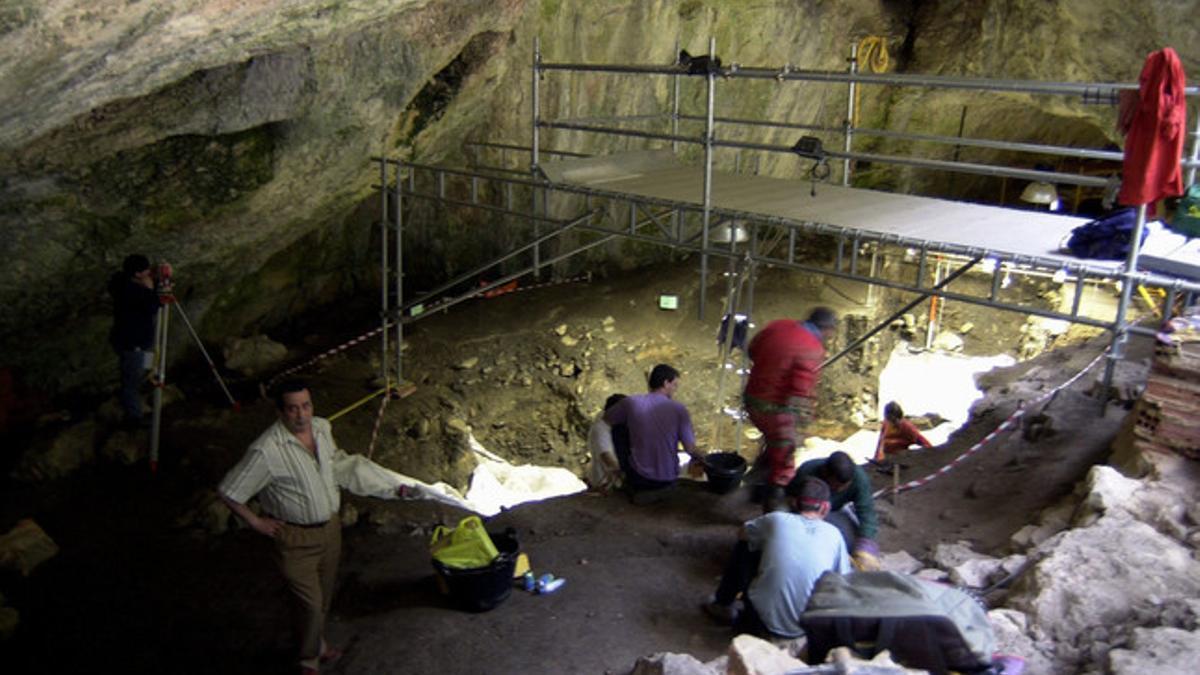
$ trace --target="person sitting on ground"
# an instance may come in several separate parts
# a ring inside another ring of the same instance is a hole
[[[787,490],[790,495],[798,495],[806,478],[815,477],[824,480],[832,491],[831,502],[831,512],[825,520],[840,531],[853,557],[855,565],[861,570],[879,570],[879,549],[876,540],[878,532],[878,521],[869,477],[845,452],[836,451],[827,458],[810,460],[801,464]]]
[[[905,419],[904,411],[897,402],[891,401],[884,406],[884,417],[873,461],[885,468],[890,468],[888,457],[904,452],[913,445],[919,445],[926,448],[933,446],[919,431],[914,424]]]
[[[588,483],[592,489],[601,492],[607,492],[620,484],[622,477],[620,464],[615,448],[619,445],[624,448],[623,452],[628,455],[629,439],[628,427],[623,424],[611,426],[604,420],[603,411],[593,423],[590,429],[587,443],[590,457],[588,476]],[[607,411],[627,397],[618,393],[608,397],[603,410]]]
[[[823,521],[830,510],[830,487],[819,478],[807,477],[800,482],[795,500],[796,514],[783,510],[769,513],[744,523],[713,600],[705,605],[705,611],[721,622],[735,625],[739,631],[790,638],[802,636],[800,620],[816,580],[829,570],[843,575],[852,571],[844,541],[837,528]],[[743,609],[739,612],[734,603],[738,593],[744,594]]]
[[[660,494],[659,490],[673,486],[679,474],[678,447],[682,447],[698,463],[703,462],[703,454],[697,450],[692,426],[687,408],[672,398],[679,385],[680,373],[667,364],[659,364],[653,368],[648,379],[649,393],[626,397],[604,413],[603,418],[610,425],[628,424],[630,440],[628,452],[616,447],[621,468],[624,473],[626,486],[634,493]]]

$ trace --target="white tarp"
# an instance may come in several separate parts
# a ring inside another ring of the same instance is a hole
[[[473,473],[467,500],[473,510],[485,516],[493,515],[518,504],[572,494],[585,491],[587,487],[583,481],[565,468],[528,465],[513,465],[485,448],[471,435],[468,442],[479,457],[479,464]]]
[[[889,400],[898,402],[910,418],[930,413],[936,414],[947,421],[922,434],[935,446],[945,443],[951,433],[968,422],[970,406],[982,396],[976,385],[975,376],[996,368],[1011,366],[1016,361],[1009,355],[975,357],[932,351],[911,351],[908,344],[902,342],[895,347],[879,378],[879,416],[882,417],[882,408]],[[879,431],[862,429],[841,442],[818,437],[808,437],[796,454],[797,466],[805,461],[826,457],[838,450],[846,452],[857,463],[862,464],[874,456]]]
[[[472,476],[470,488],[465,498],[459,491],[443,482],[430,484],[390,470],[361,455],[352,455],[340,452],[334,458],[335,479],[341,487],[356,495],[387,499],[399,499],[398,488],[405,486],[405,498],[434,500],[488,516],[521,503],[586,491],[586,484],[568,470],[560,467],[542,467],[531,465],[513,465],[485,448],[471,436],[468,441],[480,460]]]

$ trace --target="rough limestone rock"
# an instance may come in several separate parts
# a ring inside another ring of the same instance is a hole
[[[7,533],[0,537],[0,570],[15,572],[27,577],[38,566],[58,553],[59,547],[32,519],[22,519]]]
[[[946,352],[961,352],[964,347],[964,339],[959,335],[952,332],[943,332],[936,337],[933,343],[933,349]]]
[[[251,376],[271,372],[287,358],[287,347],[262,334],[244,338],[232,338],[226,344],[223,351],[226,367],[247,376]]]
[[[808,665],[793,657],[763,639],[743,634],[736,637],[731,644],[727,653],[729,658],[727,670],[728,675],[772,675],[790,672]]]
[[[923,564],[906,551],[898,551],[894,553],[885,553],[881,555],[880,560],[881,565],[884,570],[908,574],[913,574],[922,568]]]
[[[1026,675],[1054,675],[1053,663],[1046,653],[1052,651],[1052,646],[1044,642],[1040,643],[1030,635],[1031,629],[1026,615],[1020,611],[1005,608],[988,611],[988,617],[996,639],[996,652],[1005,655],[1021,656],[1026,662]]]
[[[116,462],[127,465],[131,465],[136,463],[147,455],[147,432],[141,431],[121,430],[110,435],[101,448],[100,455],[104,460]]]
[[[1039,545],[1068,527],[1077,508],[1078,498],[1070,495],[1039,513],[1036,524],[1026,525],[1015,533],[1010,540],[1017,549],[1023,549]]]
[[[1141,481],[1141,488],[1133,496],[1125,507],[1135,518],[1150,525],[1162,533],[1180,541],[1186,541],[1191,527],[1198,523],[1193,519],[1195,512],[1189,513],[1194,500],[1189,493],[1191,485],[1181,489],[1172,483],[1164,481]]]
[[[44,445],[38,444],[27,451],[13,474],[15,478],[30,481],[38,481],[63,477],[72,473],[95,458],[95,444],[98,431],[98,424],[92,417],[82,422],[67,428]]]
[[[663,653],[640,658],[629,675],[722,675],[724,671],[712,668],[689,654]]]
[[[1170,627],[1136,628],[1133,632],[1133,639],[1128,648],[1112,650],[1108,656],[1108,668],[1111,675],[1143,675],[1149,673],[1156,675],[1192,675],[1197,672],[1197,665],[1200,661],[1200,631],[1188,631]]]
[[[973,551],[969,542],[962,541],[951,543],[940,543],[934,548],[933,560],[936,565],[947,570],[971,560],[986,559],[990,557]]]
[[[945,582],[949,580],[949,574],[943,570],[936,568],[924,568],[915,572],[915,576],[933,582]]]
[[[1140,481],[1126,477],[1111,467],[1098,465],[1091,468],[1086,478],[1080,485],[1080,489],[1085,490],[1085,497],[1076,511],[1073,521],[1074,526],[1085,526],[1097,520],[1106,513],[1120,509],[1130,511],[1133,495],[1143,486]]]
[[[1104,516],[1092,526],[1066,531],[1038,548],[1045,556],[1018,580],[1008,601],[1010,607],[1023,611],[1055,641],[1069,645],[1082,633],[1095,627],[1123,625],[1134,616],[1134,606],[1161,605],[1164,598],[1200,595],[1200,564],[1192,558],[1191,551],[1146,525],[1126,517]]]
[[[190,501],[190,505],[174,522],[174,526],[180,528],[197,528],[211,535],[219,535],[227,531],[233,523],[241,523],[240,519],[232,519],[232,513],[220,498],[216,490],[206,489],[193,496]],[[249,505],[257,512],[257,500],[252,500]]]
[[[987,557],[969,559],[949,569],[949,577],[951,582],[956,585],[982,589],[988,587],[991,583],[1004,575],[1002,568],[1003,560]]]

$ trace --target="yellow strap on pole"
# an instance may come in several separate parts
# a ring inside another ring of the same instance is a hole
[[[1139,284],[1137,287],[1139,294],[1149,307],[1157,316],[1161,317],[1162,315],[1157,302],[1152,298],[1148,289],[1144,286]]]
[[[365,404],[377,397],[388,392],[391,388],[390,384],[364,397],[331,415],[326,419],[333,421],[344,415]]]

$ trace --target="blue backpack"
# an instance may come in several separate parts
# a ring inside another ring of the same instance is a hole
[[[1127,258],[1132,235],[1136,222],[1136,210],[1132,208],[1116,210],[1106,217],[1089,222],[1074,229],[1066,246],[1074,256],[1085,258],[1112,260],[1123,260]],[[1144,244],[1148,231],[1144,227],[1139,244]]]

